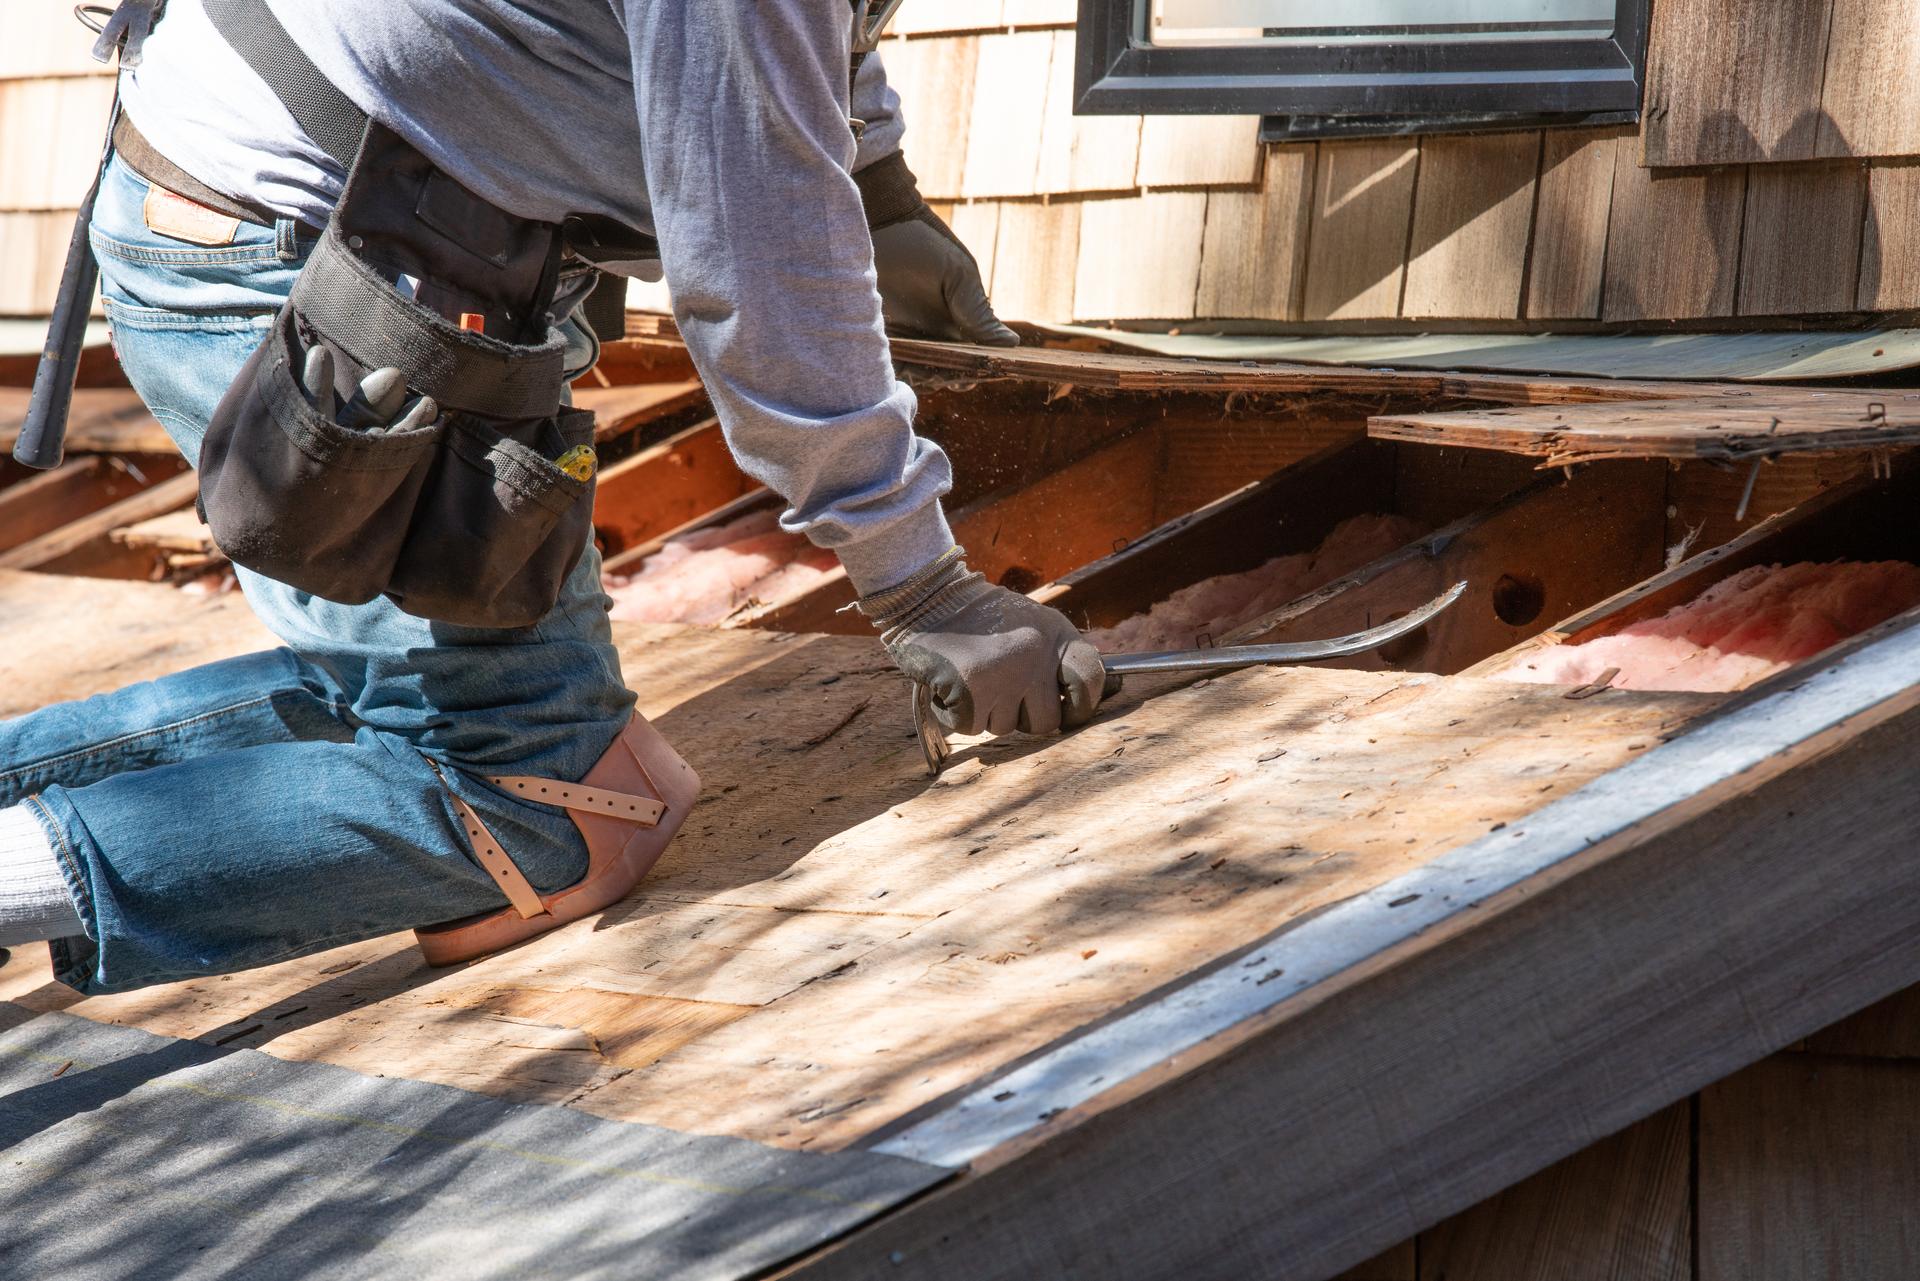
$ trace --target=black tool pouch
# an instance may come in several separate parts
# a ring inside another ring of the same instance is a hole
[[[215,412],[202,448],[200,506],[216,542],[237,563],[317,596],[354,605],[386,594],[408,613],[439,621],[481,627],[527,627],[550,610],[590,538],[593,483],[563,473],[553,460],[592,439],[592,414],[564,408],[563,340],[549,316],[562,255],[559,227],[509,216],[456,183],[386,128],[370,122],[340,203],[271,329]],[[441,409],[434,423],[404,432],[352,429],[317,411],[299,382],[308,351],[318,344],[332,353],[337,397],[344,404],[368,372],[389,365],[402,369],[411,393],[433,397]],[[484,332],[468,331],[447,315],[483,316]]]

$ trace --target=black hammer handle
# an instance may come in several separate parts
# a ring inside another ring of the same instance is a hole
[[[98,185],[97,179],[78,210],[46,340],[37,369],[28,410],[13,450],[13,458],[29,467],[45,470],[58,466],[63,458],[66,423],[99,269],[89,244],[89,228]]]

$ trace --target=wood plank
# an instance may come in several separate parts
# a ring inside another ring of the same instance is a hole
[[[1779,0],[1760,7],[1731,0],[1662,0],[1653,11],[1643,118],[1644,164],[1657,167],[1804,160],[1815,157],[1833,0]]]
[[[219,553],[210,532],[192,507],[151,518],[111,531],[110,540],[118,546],[156,551],[210,555]]]
[[[947,0],[939,5],[902,5],[889,25],[888,31],[897,36],[945,34],[958,32],[998,30],[1006,24],[1005,8],[1006,0]],[[1022,0],[1013,0],[1015,6]]]
[[[1129,198],[1087,200],[1081,203],[1079,256],[1076,266],[1073,313],[1077,320],[1184,319],[1194,315],[1208,194],[1203,191],[1156,192]]]
[[[1599,318],[1616,151],[1628,135],[1622,130],[1552,130],[1545,131],[1536,209],[1532,229],[1524,314],[1530,319],[1592,319]]]
[[[1319,394],[1330,396],[1379,395],[1483,400],[1498,403],[1544,405],[1716,397],[1736,399],[1753,396],[1753,386],[1734,383],[1671,382],[1374,369],[1274,361],[1207,360],[1142,354],[1033,347],[1006,348],[894,338],[890,346],[897,363],[913,371],[940,371],[973,382],[1002,379],[1118,391]]]
[[[130,388],[82,388],[74,391],[66,438],[66,449],[75,452],[169,454],[176,452],[172,440]],[[0,387],[0,449],[11,450],[26,415],[31,392],[28,387]]]
[[[649,539],[603,558],[603,573],[624,575],[636,572],[647,558],[658,552],[663,545],[674,537],[726,524],[767,506],[784,506],[784,502],[763,487],[749,491],[737,499],[671,528]]]
[[[959,126],[971,119],[980,41],[972,37],[952,39],[886,41],[881,52],[889,84],[899,94],[905,129],[903,149],[923,195],[929,199],[951,199],[962,195],[967,157],[967,131]]]
[[[1418,865],[1454,818],[1471,825],[1517,790],[1539,797],[1540,780],[1506,756],[1491,777],[1476,762],[1524,724],[1530,761],[1583,778],[1601,760],[1627,757],[1622,720],[1590,737],[1534,706],[1486,703],[1487,686],[1403,685],[1406,676],[1300,671],[1249,673],[1117,708],[1096,727],[1037,750],[1015,743],[967,749],[931,794],[962,805],[966,816],[911,801],[834,840],[793,880],[729,889],[734,902],[871,905],[875,887],[900,911],[948,910],[826,982],[807,985],[582,1101],[591,1110],[707,1130],[720,1125],[786,1145],[836,1146],[983,1074],[1234,946],[1256,919],[1260,930],[1361,890],[1383,867]],[[930,851],[934,831],[954,841],[935,885],[902,875],[899,840]],[[1117,799],[1143,786],[1153,789],[1160,820],[1150,824]],[[1208,734],[1169,731],[1197,716],[1209,720]],[[1044,788],[1047,804],[996,804],[994,798],[1029,797]],[[1082,1256],[1091,1274],[1111,1275],[1098,1253]],[[768,1055],[767,1047],[799,1045],[806,1053]],[[740,1088],[715,1091],[718,1073]],[[1324,702],[1337,685],[1351,698]],[[1449,760],[1436,761],[1436,734]]]
[[[735,462],[718,422],[712,420],[682,431],[606,468],[597,478],[593,515],[595,535],[605,554],[616,555],[690,521],[750,492],[757,485]]]
[[[1479,760],[1524,729],[1532,758],[1584,778],[1632,755],[1626,744],[1671,728],[1710,699],[1634,694],[1577,706],[1525,686],[1434,682],[1403,689],[1404,677],[1348,672],[1246,672],[1151,702],[1122,701],[1094,728],[1042,745],[1017,740],[966,750],[945,779],[929,784],[900,712],[905,685],[871,641],[615,624],[624,668],[646,711],[702,771],[708,797],[642,892],[610,913],[471,966],[428,972],[403,938],[374,941],[246,974],[73,1003],[20,960],[0,972],[0,996],[179,1034],[231,1036],[274,1053],[466,1086],[805,1146],[838,1144],[1164,982],[1281,921],[1343,897],[1481,827],[1538,805],[1538,780]],[[637,997],[634,1026],[646,1025],[668,1000],[760,1008],[686,1011],[695,1033],[639,1071],[617,1079],[576,1033],[619,1026],[621,993]],[[0,690],[23,699],[78,695],[128,680],[119,629],[101,635],[86,664],[24,668]],[[90,597],[89,607],[142,631],[149,600],[178,636],[179,593],[137,594]],[[1114,801],[1146,786],[1163,798],[1178,837]],[[0,576],[0,613],[13,640],[15,595],[32,600],[32,582]],[[1415,812],[1360,835],[1361,815],[1406,806]],[[172,656],[180,668],[205,656],[190,644]],[[1218,732],[1192,735],[1196,715]],[[901,860],[904,840],[926,857]],[[553,992],[592,996],[560,1005]],[[1290,816],[1278,839],[1270,815]]]
[[[8,263],[8,270],[0,275],[0,315],[44,316],[51,308],[74,219],[73,210],[42,212],[0,212],[0,260]]]
[[[1733,468],[1707,463],[1680,462],[1672,466],[1668,480],[1669,513],[1666,540],[1670,549],[1683,544],[1689,552],[1721,546],[1773,515],[1798,507],[1820,494],[1867,472],[1877,462],[1871,455],[1809,453],[1773,458],[1754,478],[1751,467]]]
[[[71,210],[78,206],[92,180],[98,161],[98,148],[90,141],[103,138],[114,91],[113,78],[100,76],[23,80],[0,80],[0,211],[43,210]]]
[[[1349,634],[1413,610],[1459,581],[1468,583],[1466,595],[1451,610],[1391,647],[1339,662],[1356,668],[1458,673],[1533,636],[1541,625],[1627,588],[1660,569],[1664,547],[1664,468],[1630,463],[1581,470],[1569,479],[1542,482],[1459,520],[1414,543],[1220,638],[1222,644],[1283,642]]]
[[[1162,433],[1164,444],[1154,491],[1154,514],[1157,525],[1184,515],[1338,444],[1360,437],[1358,416],[1328,412],[1302,414],[1231,408],[1214,419],[1170,419]]]
[[[1356,435],[1356,422],[1210,421],[1171,415],[1043,474],[1027,474],[1005,488],[949,510],[957,542],[967,549],[969,565],[996,583],[1047,598],[1044,586],[1154,530],[1157,525],[1321,450],[1332,440]],[[836,571],[801,596],[742,613],[730,625],[867,636],[871,628],[861,616],[844,610],[855,596],[843,573]]]
[[[950,228],[974,256],[983,280],[994,281],[1002,203],[994,201],[976,201],[954,206],[949,221]]]
[[[975,1157],[970,1173],[790,1269],[793,1281],[885,1274],[901,1281],[1004,1281],[1047,1273],[1058,1259],[1110,1278],[1330,1275],[1651,1113],[1920,974],[1920,907],[1908,893],[1910,833],[1920,818],[1920,693],[1895,684],[1920,646],[1895,626],[1855,649],[1860,665],[1813,677],[1799,716],[1751,737],[1781,703],[1764,700],[1656,748],[1620,782],[1493,834],[1445,865],[1458,881],[1421,873],[1271,936],[1234,965],[1182,988],[1184,1014],[1201,984],[1232,1024],[1200,1041],[1148,1027],[1170,1004],[1162,999],[1080,1038],[1080,1053],[1116,1052],[1125,1036],[1128,1075],[1109,1088],[1096,1058],[1068,1064],[1065,1047],[965,1094],[979,1116],[996,1090],[1015,1136]],[[891,1152],[936,1150],[934,1125],[952,1106],[876,1146]],[[1723,746],[1737,759],[1704,780],[1692,766]],[[1257,994],[1253,974],[1268,966],[1286,979],[1272,997]],[[1073,1088],[1022,1088],[1057,1066]],[[1667,781],[1637,803],[1631,789],[1658,775]],[[1465,880],[1503,866],[1496,885]],[[1705,785],[1671,806],[1654,799]]]
[[[1415,1239],[1410,1238],[1398,1245],[1339,1274],[1333,1281],[1418,1281],[1418,1258]]]
[[[50,533],[69,521],[91,513],[142,490],[148,484],[176,473],[181,465],[172,459],[156,456],[141,459],[138,468],[131,468],[99,455],[75,455],[52,471],[32,474],[28,479],[0,490],[0,552]]]
[[[1518,318],[1543,137],[1537,131],[1452,137],[1438,136],[1422,140],[1401,316],[1411,319],[1428,317],[1506,319]]]
[[[170,587],[110,580],[0,570],[0,718],[16,717],[55,700],[76,699],[277,644],[278,640],[258,622],[238,592],[203,598]],[[86,625],[86,620],[109,620],[112,626]]]
[[[995,495],[953,516],[955,540],[968,550],[968,565],[993,581],[1026,592],[1108,552],[1117,541],[1135,537],[1153,527],[1155,487],[1164,448],[1161,433],[1140,432],[1108,445],[1058,472],[1004,494]]]
[[[1733,398],[1571,406],[1526,406],[1378,416],[1369,420],[1369,434],[1379,438],[1502,450],[1543,458],[1546,467],[1611,458],[1658,458],[1748,461],[1797,452],[1884,451],[1920,443],[1920,392],[1757,392],[1746,399]]]
[[[1418,158],[1418,146],[1390,139],[1319,144],[1315,179],[1303,311],[1306,320],[1382,318],[1398,315]]]
[[[1865,166],[1855,161],[1757,165],[1749,171],[1736,310],[1742,315],[1842,312],[1852,309],[1859,284],[1862,228],[1869,180]]]
[[[1271,557],[1310,551],[1342,520],[1356,513],[1392,510],[1394,494],[1394,448],[1382,442],[1351,440],[1328,446],[1303,461],[1165,523],[1129,545],[1060,577],[1034,595],[1064,612],[1083,628],[1108,627],[1151,607],[1173,587],[1212,576],[1250,571]]]
[[[1920,1059],[1920,989],[1910,986],[1808,1037],[1800,1048],[1817,1054],[1905,1059]]]
[[[1125,191],[1135,187],[1142,125],[1141,116],[1077,115],[1073,113],[1074,31],[1062,31],[1055,34],[1035,189],[1042,194]]]
[[[570,394],[573,407],[592,411],[595,416],[594,441],[603,443],[617,436],[678,413],[696,409],[705,403],[704,391],[697,379],[599,387],[575,387]]]
[[[1856,304],[1860,310],[1887,310],[1920,307],[1920,163],[1877,161],[1871,164]]]
[[[955,391],[923,389],[917,428],[944,448],[952,462],[956,484],[946,503],[952,520],[963,523],[1005,501],[1024,512],[1031,501],[1020,496],[1029,488],[1061,475],[1112,442],[1143,433],[1151,435],[1218,417],[1218,407],[1202,399],[1104,397],[1077,404],[1051,387],[1001,383]],[[854,596],[843,572],[836,569],[809,591],[796,598],[742,612],[731,625],[789,631],[871,635],[867,623],[856,614],[839,612]],[[1044,504],[1038,516],[1015,516],[1016,524],[1028,525],[1044,516]],[[1257,429],[1247,434],[1258,439],[1267,433]]]
[[[1077,18],[1077,0],[1006,0],[1004,19],[1008,24],[1017,28],[1047,25],[1073,25]]]
[[[1920,1065],[1891,1061],[1845,1060],[1782,1054],[1705,1088],[1700,1102],[1699,1223],[1700,1281],[1783,1281],[1811,1277],[1904,1277],[1920,1273],[1920,1131]]]
[[[1828,41],[1817,153],[1821,156],[1909,156],[1920,152],[1920,32],[1910,0],[1833,0],[1830,37]]]
[[[1558,1281],[1692,1281],[1691,1174],[1691,1105],[1682,1102],[1593,1145],[1423,1233],[1419,1239],[1420,1281],[1466,1278],[1476,1281],[1529,1281],[1550,1276]]]
[[[1269,148],[1260,191],[1217,189],[1208,191],[1196,310],[1200,317],[1295,320],[1302,316],[1308,224],[1311,213],[1316,148],[1310,144]]]
[[[1079,244],[1080,202],[1070,201],[1045,204],[1023,201],[1000,204],[1000,219],[991,276],[990,300],[1001,318],[1035,321],[1058,321],[1071,318]]]
[[[86,552],[90,544],[105,543],[113,530],[192,505],[197,493],[198,475],[186,471],[0,554],[0,569],[29,570],[57,568],[62,562]]]
[[[65,76],[105,77],[112,71],[91,59],[90,51],[95,36],[73,18],[71,6],[60,0],[8,0],[6,40],[0,42],[0,80]]]
[[[1725,316],[1733,312],[1746,169],[1742,168],[1661,176],[1640,166],[1630,145],[1616,148],[1603,299],[1603,318],[1609,321]]]
[[[1144,117],[1135,182],[1145,188],[1183,187],[1255,184],[1259,182],[1264,150],[1259,141],[1259,117],[1251,116],[1193,115],[1151,115]]]
[[[1043,120],[1055,37],[1048,32],[1022,32],[979,37],[975,82],[967,128],[967,155],[959,195],[974,199],[1002,196],[1028,196],[1036,194],[1042,134],[1036,123]]]

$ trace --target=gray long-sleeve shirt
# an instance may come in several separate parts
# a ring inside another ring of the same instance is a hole
[[[269,0],[296,43],[349,98],[471,189],[517,215],[553,221],[568,213],[606,214],[657,236],[678,324],[742,467],[788,500],[783,524],[836,551],[863,593],[898,583],[953,543],[937,499],[950,487],[950,465],[938,447],[912,433],[915,398],[892,374],[861,201],[848,170],[897,150],[902,123],[876,57],[862,71],[853,112],[871,124],[857,148],[848,125],[849,5],[830,0]],[[172,0],[138,67],[121,77],[126,110],[158,151],[213,188],[318,225],[337,199],[343,175],[211,26],[199,0]]]

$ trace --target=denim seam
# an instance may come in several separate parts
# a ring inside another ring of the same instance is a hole
[[[92,236],[93,246],[97,252],[129,262],[173,266],[206,266],[276,264],[282,261],[277,247],[273,243],[238,245],[225,248],[179,249],[135,245],[95,230]]]
[[[100,931],[98,920],[91,894],[80,871],[78,855],[72,848],[63,823],[55,816],[39,792],[25,799],[38,813],[40,822],[53,843],[67,888],[88,939],[97,943]]]
[[[35,761],[0,773],[0,782],[15,779],[31,771],[80,760],[84,760],[144,739],[156,737],[238,711],[272,702],[280,695],[276,692],[211,710],[196,716],[135,732],[82,749]]]
[[[120,324],[127,328],[151,331],[172,330],[243,333],[263,330],[275,311],[263,310],[256,312],[192,312],[166,308],[148,308],[106,297],[103,301],[103,309],[110,324]]]

